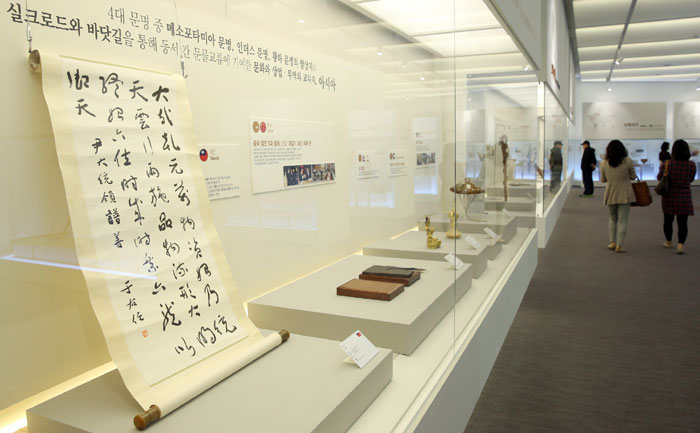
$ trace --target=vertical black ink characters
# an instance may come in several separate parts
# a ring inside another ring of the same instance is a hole
[[[158,169],[156,167],[152,166],[152,163],[150,162],[149,161],[148,166],[146,173],[148,178],[155,177],[155,178],[159,178],[160,174]]]
[[[136,312],[132,314],[132,323],[137,324],[137,320],[142,322],[144,319],[143,315],[139,312]]]
[[[137,85],[140,83],[140,80],[137,80],[133,82],[133,87],[129,90],[132,94],[132,98],[130,99],[135,99],[138,95],[144,102],[148,102],[148,99],[142,95],[139,91],[143,89],[145,87]]]
[[[179,198],[181,202],[185,202],[187,207],[188,206],[190,205],[190,200],[187,194],[190,191],[184,187],[184,184],[182,180],[178,183],[172,185],[175,186],[175,190],[178,195],[178,200]]]
[[[161,121],[161,125],[165,125],[166,121],[170,126],[173,126],[173,122],[170,118],[169,114],[172,111],[168,108],[164,107],[159,110],[158,115]]]
[[[176,346],[175,349],[176,353],[179,354],[185,351],[186,350],[191,352],[191,356],[193,357],[196,355],[196,351],[194,347],[189,345],[184,338],[185,337],[181,337],[182,341],[184,345],[185,346],[179,346],[181,345]]]
[[[114,157],[114,160],[119,168],[121,166],[119,157],[123,158],[123,165],[126,166],[131,166],[131,162],[128,156],[132,153],[125,148],[124,147],[123,151],[120,149],[117,150]]]
[[[131,299],[130,297],[126,305],[127,306],[129,311],[134,307],[138,305],[136,302],[135,298],[132,297]]]
[[[152,187],[149,191],[151,194],[151,203],[153,207],[156,207],[159,200],[163,202],[164,203],[169,203],[169,200],[168,200],[166,195],[161,189],[158,185],[157,187]]]
[[[143,112],[143,108],[138,108],[134,119],[139,121],[139,125],[141,130],[149,129],[150,127],[147,123],[148,118],[150,117],[147,113]]]
[[[171,257],[172,257],[171,254],[179,254],[180,250],[180,245],[174,242],[169,242],[166,238],[163,243],[163,247],[165,251],[166,256]]]
[[[203,348],[209,343],[214,344],[217,339],[216,334],[211,328],[202,326],[199,331],[197,335],[197,340]],[[206,337],[209,336],[209,338]]]
[[[108,210],[106,216],[108,224],[112,225],[115,224],[120,224],[120,216],[117,208],[116,208]]]
[[[187,231],[187,230],[188,225],[193,231],[195,228],[195,221],[189,217],[182,217],[181,216],[180,221],[183,227],[183,231]]]
[[[109,108],[108,123],[112,123],[115,119],[115,115],[117,120],[122,120],[123,122],[124,118],[123,116],[124,110],[120,107]]]
[[[194,237],[192,242],[191,244],[188,240],[189,250],[194,252],[195,254],[195,258],[199,259],[202,258],[202,251],[201,246],[200,248],[197,241]]]
[[[202,263],[196,270],[197,276],[197,280],[200,281],[202,280],[202,274],[204,274],[209,277],[211,276],[211,272],[210,271],[207,263]]]
[[[172,228],[172,220],[166,216],[165,212],[161,212],[159,219],[160,223],[158,227],[161,232],[166,230],[168,228]]]
[[[79,69],[76,69],[75,73],[72,76],[70,71],[66,72],[69,82],[69,88],[73,88],[73,84],[75,84],[75,90],[81,90],[84,88],[89,88],[89,76],[85,75],[81,75]]]
[[[154,284],[154,288],[152,292],[152,295],[156,295],[157,294],[162,290],[162,291],[166,291],[166,286],[161,283],[156,281]]]
[[[163,145],[163,150],[171,151],[171,148],[176,151],[180,151],[181,149],[174,141],[172,136],[173,135],[166,132],[161,136],[164,140]]]
[[[195,315],[201,317],[201,315],[200,313],[196,311],[199,307],[195,304],[191,304],[188,312],[189,312],[191,318],[195,317],[193,316]]]
[[[138,236],[134,239],[134,243],[136,247],[143,244],[148,245],[150,245],[150,234],[145,232],[143,236]]]
[[[123,240],[119,237],[120,233],[119,231],[115,233],[114,234],[115,239],[114,246],[116,246],[118,248],[123,248]]]
[[[163,88],[160,84],[155,92],[152,93],[152,95],[158,103],[159,102],[161,97],[166,101],[168,101],[168,99],[166,95],[169,91],[169,89],[167,88]]]
[[[124,293],[131,294],[131,289],[133,286],[132,282],[131,284],[129,279],[124,282],[124,288],[120,290],[120,291]]]
[[[181,321],[177,319],[175,315],[172,311],[172,307],[174,306],[174,302],[171,301],[169,305],[167,304],[160,304],[161,309],[161,313],[163,317],[163,321],[162,326],[164,332],[166,329],[167,325],[177,326],[181,326]]]
[[[118,74],[114,73],[110,73],[107,77],[100,76],[99,78],[102,82],[102,88],[101,90],[103,94],[107,94],[108,90],[107,86],[114,86],[114,97],[119,98],[118,90],[119,90],[121,84],[124,82],[118,78]]]
[[[171,169],[171,173],[178,174],[182,174],[183,172],[184,171],[180,168],[178,166],[177,158],[172,158],[170,163],[169,166]]]
[[[153,148],[152,143],[150,137],[146,137],[148,143],[144,142],[142,143],[144,148],[145,153],[149,154],[147,153],[153,154]]]
[[[78,111],[77,115],[82,115],[83,111],[84,111],[88,114],[93,117],[97,117],[93,113],[88,110],[87,111],[88,104],[86,103],[85,102],[84,98],[81,98],[77,100],[78,105],[75,107]]]
[[[95,151],[95,156],[98,152],[100,147],[102,147],[102,142],[100,138],[95,138],[95,143],[92,144],[92,148],[93,147]]]
[[[102,200],[101,198],[101,203],[116,203],[116,198],[114,194],[111,190],[108,191],[103,193]]]
[[[134,190],[134,191],[138,191],[137,184],[137,178],[133,175],[128,178],[124,178],[121,182],[121,187],[123,191],[125,191],[130,188]]]
[[[106,158],[101,158],[97,161],[96,165],[99,167],[101,166],[105,167],[108,167],[108,164],[106,162]]]
[[[147,272],[152,273],[156,272],[158,268],[158,266],[154,263],[153,258],[151,255],[150,257],[147,251],[145,254],[145,260],[143,264],[143,265],[147,266]]]
[[[109,184],[109,185],[113,184],[113,181],[109,178],[109,174],[106,172],[102,172],[99,176],[98,174],[98,179],[97,179],[100,185]]]
[[[177,264],[173,263],[172,265],[173,269],[172,271],[173,275],[176,280],[183,277],[187,274],[188,270],[185,266],[184,262],[180,262]]]
[[[234,325],[229,326],[226,319],[223,316],[219,315],[217,320],[219,324],[221,324],[224,328],[227,333],[234,333],[237,329],[238,328]]]
[[[196,296],[195,296],[190,288],[188,283],[187,282],[184,286],[180,286],[179,288],[180,292],[180,297],[184,299],[192,298],[196,300]]]
[[[143,217],[141,213],[139,204],[143,202],[137,197],[134,198],[129,198],[129,206],[135,208],[134,211],[135,217],[136,215],[134,222],[138,222],[140,226],[143,225],[142,222],[145,218]]]
[[[216,296],[216,301],[213,303],[218,304],[219,302],[219,296],[216,290],[212,289],[209,284],[206,284],[204,290],[204,291],[207,296],[208,307],[211,307],[211,300],[212,296]]]

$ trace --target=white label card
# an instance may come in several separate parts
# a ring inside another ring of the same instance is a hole
[[[478,249],[481,248],[481,243],[472,236],[470,235],[465,238],[465,239],[474,249]]]
[[[340,343],[340,346],[357,365],[362,368],[380,352],[364,335],[361,331],[357,330],[346,339]]]
[[[512,217],[513,216],[508,210],[504,208],[502,211],[504,216],[508,217]]]
[[[491,228],[487,227],[483,229],[484,232],[495,240],[497,240],[499,239],[499,235],[496,234]]]
[[[452,253],[447,254],[444,258],[447,262],[451,264],[458,270],[462,268],[464,264],[454,253],[455,252],[450,252]]]

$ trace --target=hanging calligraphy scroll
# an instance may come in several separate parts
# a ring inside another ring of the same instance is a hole
[[[286,331],[264,337],[247,317],[240,302],[213,221],[197,153],[190,110],[183,78],[175,75],[82,60],[74,57],[31,53],[30,68],[42,73],[43,89],[52,122],[58,158],[64,182],[78,258],[89,289],[91,301],[106,338],[111,355],[132,395],[147,412],[133,420],[140,429],[176,408],[287,339]]]

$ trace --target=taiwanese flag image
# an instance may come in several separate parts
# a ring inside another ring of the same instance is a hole
[[[208,157],[208,153],[206,149],[201,149],[199,153],[200,160],[204,162],[205,161],[207,161]]]
[[[362,335],[359,331],[355,333],[357,334],[356,335],[359,337],[363,336]]]

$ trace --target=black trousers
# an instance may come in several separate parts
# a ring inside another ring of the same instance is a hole
[[[678,215],[668,214],[664,213],[664,222],[663,227],[666,240],[670,242],[672,240],[673,232],[673,226],[674,216],[678,217],[677,218],[678,230],[678,243],[684,244],[686,240],[688,232],[688,215]]]
[[[594,192],[594,187],[593,180],[592,176],[593,172],[592,170],[582,170],[582,177],[584,186],[584,190],[583,194],[588,195],[592,195]]]

